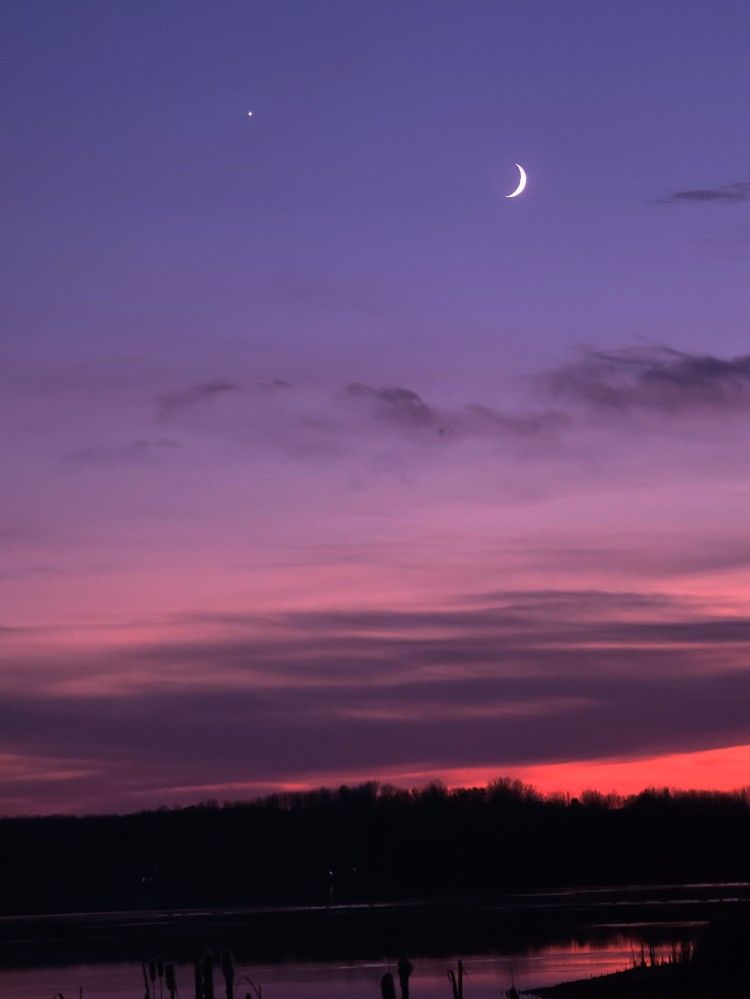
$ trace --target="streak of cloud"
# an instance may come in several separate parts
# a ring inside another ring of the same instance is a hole
[[[719,616],[691,602],[657,594],[587,590],[481,594],[460,605],[421,610],[375,609],[305,611],[274,616],[198,614],[167,622],[167,639],[126,647],[17,649],[6,657],[0,713],[0,753],[36,760],[36,782],[44,775],[43,760],[76,759],[71,782],[91,768],[91,795],[104,784],[121,804],[133,792],[148,795],[155,788],[144,774],[158,773],[162,794],[179,785],[210,783],[218,772],[225,781],[278,783],[336,769],[344,757],[348,766],[376,777],[392,768],[498,767],[555,763],[566,759],[670,752],[750,741],[745,706],[750,695],[750,618]],[[31,667],[42,686],[35,694],[25,681]],[[209,630],[204,638],[195,635],[199,626]]]
[[[347,397],[367,400],[374,405],[376,414],[398,424],[409,426],[435,425],[438,421],[437,413],[423,401],[417,393],[408,389],[397,387],[374,388],[362,383],[352,383],[346,387]]]
[[[457,410],[441,409],[428,404],[416,391],[401,387],[385,387],[375,388],[363,383],[352,383],[345,388],[345,397],[350,400],[367,404],[374,420],[408,432],[428,430],[442,437],[457,437],[536,436],[559,428],[569,421],[564,414],[554,411],[513,413],[499,411],[479,403],[469,403]]]
[[[666,412],[673,411],[700,410],[728,411],[746,407],[750,401],[750,354],[724,359],[708,354],[696,354],[660,347],[647,350],[587,351],[576,361],[552,372],[547,378],[547,385],[554,395],[612,411],[638,409]]]
[[[750,199],[750,181],[737,181],[713,188],[695,189],[676,191],[664,198],[659,200],[658,204],[666,205],[683,204],[717,203],[730,204],[743,202]]]
[[[158,417],[165,419],[180,411],[190,408],[225,394],[242,391],[242,387],[238,383],[225,379],[219,379],[210,381],[195,382],[186,388],[163,395],[158,401]]]

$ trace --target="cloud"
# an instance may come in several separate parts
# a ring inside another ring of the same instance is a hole
[[[241,391],[243,386],[223,378],[211,381],[195,382],[185,389],[163,395],[158,401],[158,414],[162,419],[167,418],[175,413],[195,406],[224,394]]]
[[[716,202],[728,204],[742,202],[750,199],[750,181],[739,181],[713,188],[677,191],[658,201],[658,204],[675,204]]]
[[[568,415],[552,410],[517,414],[500,412],[479,404],[467,404],[462,414],[464,427],[470,432],[480,435],[490,432],[505,433],[522,436],[536,436],[563,427],[570,422]]]
[[[260,390],[266,392],[273,392],[287,390],[292,388],[291,383],[283,379],[276,378],[266,382],[260,382],[256,383],[256,387]]]
[[[490,437],[500,435],[538,435],[567,423],[567,418],[562,414],[554,411],[515,414],[502,412],[477,403],[470,403],[458,410],[439,410],[426,403],[418,393],[404,387],[387,387],[375,388],[363,383],[350,383],[345,390],[345,396],[349,399],[369,404],[371,413],[375,419],[407,431],[421,431],[428,430],[440,436],[451,437]]]
[[[434,425],[439,421],[436,412],[427,405],[416,392],[403,388],[397,387],[373,388],[363,383],[350,383],[345,390],[348,397],[368,400],[373,404],[376,414],[401,425],[414,426]]]
[[[587,351],[575,362],[554,371],[547,377],[547,385],[554,394],[583,402],[601,409],[618,410],[638,409],[662,411],[680,411],[696,409],[723,411],[744,408],[750,401],[750,354],[724,359],[712,355],[694,354],[661,347],[644,350],[625,350],[609,352]]]
[[[181,446],[177,440],[165,439],[139,439],[127,444],[110,446],[93,446],[80,448],[70,452],[65,456],[69,462],[94,465],[115,463],[146,462],[153,459],[159,452],[177,448]]]
[[[619,755],[643,755],[750,742],[746,705],[750,694],[750,618],[718,616],[690,602],[657,594],[587,590],[481,593],[467,603],[424,609],[334,609],[271,616],[198,614],[170,620],[168,641],[86,648],[34,646],[8,656],[0,702],[0,752],[34,760],[41,775],[46,761],[75,760],[75,771],[97,770],[92,779],[70,777],[90,807],[101,806],[101,794],[110,794],[115,808],[153,794],[167,800],[171,787],[233,782],[280,783],[348,769],[376,777],[394,768],[438,771],[447,767],[505,767]]]

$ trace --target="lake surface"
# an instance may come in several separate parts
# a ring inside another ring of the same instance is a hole
[[[647,944],[654,944],[657,957],[669,957],[676,942],[695,938],[702,925],[750,905],[750,883],[644,885],[546,892],[469,900],[353,906],[142,911],[0,917],[0,998],[5,999],[77,999],[80,989],[85,999],[144,999],[142,967],[131,959],[138,954],[182,957],[176,964],[179,995],[184,999],[194,996],[193,967],[185,958],[202,955],[208,946],[232,947],[237,960],[237,999],[251,992],[249,981],[263,986],[263,999],[380,999],[379,980],[388,969],[396,974],[395,962],[365,955],[398,954],[398,940],[408,940],[414,969],[411,981],[412,999],[452,999],[446,969],[456,966],[460,951],[467,972],[465,999],[501,999],[512,983],[523,990],[630,968]],[[215,974],[216,998],[224,998],[224,983],[218,968]]]
[[[570,940],[567,944],[550,946],[517,954],[463,956],[466,973],[464,988],[466,999],[499,999],[513,982],[522,989],[554,984],[563,981],[604,974],[631,967],[634,954],[640,954],[642,935],[615,931],[604,941]],[[263,999],[380,999],[379,980],[388,969],[396,975],[395,965],[384,961],[340,962],[238,964],[236,996],[241,999],[251,990],[246,979],[263,986]],[[81,987],[84,999],[142,999],[144,990],[141,967],[133,963],[108,963],[102,964],[0,971],[0,996],[10,999],[49,999],[61,992],[66,999],[77,999]],[[457,956],[442,958],[413,958],[414,970],[411,980],[412,999],[452,999],[446,970],[457,965]],[[191,965],[181,964],[176,967],[179,996],[193,997],[193,971]],[[215,977],[217,999],[224,996],[224,980],[217,969]],[[657,947],[657,954],[668,956],[670,947]]]

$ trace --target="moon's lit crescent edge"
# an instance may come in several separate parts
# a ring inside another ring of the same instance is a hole
[[[514,198],[519,195],[524,191],[527,181],[526,172],[520,164],[516,163],[520,174],[520,181],[515,191],[510,194],[505,196],[506,198]]]

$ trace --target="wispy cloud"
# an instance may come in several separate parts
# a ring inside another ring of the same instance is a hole
[[[274,392],[288,390],[292,388],[291,382],[280,378],[275,378],[269,381],[256,383],[256,388],[264,392]]]
[[[89,464],[95,465],[99,464],[145,462],[153,459],[161,452],[181,447],[179,442],[172,439],[161,438],[157,439],[139,439],[126,444],[109,446],[93,446],[76,449],[67,454],[67,460],[74,463]]]
[[[728,204],[746,201],[750,198],[750,181],[737,181],[713,188],[693,189],[676,191],[657,202],[663,205],[670,204],[721,203]]]
[[[195,382],[184,389],[162,395],[158,400],[158,415],[163,419],[171,416],[178,412],[195,406],[225,394],[242,391],[242,386],[235,382],[225,379],[218,379],[210,381]]]
[[[438,421],[437,413],[414,391],[399,387],[374,388],[363,383],[351,383],[345,390],[349,398],[367,400],[373,405],[375,414],[402,425],[415,426],[435,425]]]
[[[488,437],[506,435],[534,436],[558,428],[568,421],[564,414],[555,411],[514,413],[499,411],[479,403],[468,403],[458,410],[440,408],[430,405],[415,391],[401,387],[383,387],[375,388],[363,383],[352,383],[345,388],[345,396],[350,400],[368,405],[371,416],[375,420],[406,431],[429,431],[442,437]]]
[[[576,361],[552,372],[547,378],[547,384],[554,394],[609,410],[642,409],[668,411],[698,409],[729,410],[747,406],[750,401],[750,354],[724,359],[708,354],[693,354],[662,347],[658,348],[605,352],[588,350]]]

